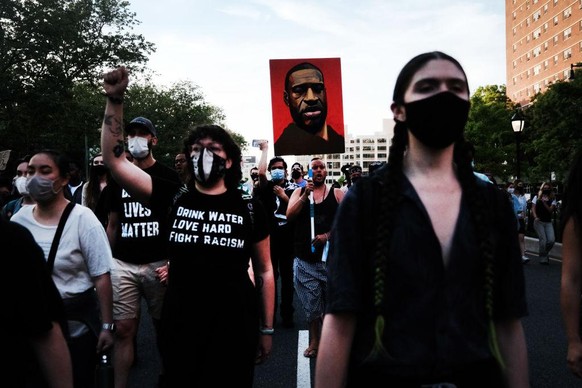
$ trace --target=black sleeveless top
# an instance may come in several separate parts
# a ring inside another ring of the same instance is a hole
[[[317,247],[313,253],[311,250],[311,228],[310,207],[310,203],[305,203],[302,208],[296,220],[294,239],[294,252],[295,256],[305,261],[313,263],[321,261],[324,246]],[[315,235],[330,232],[334,217],[338,208],[338,204],[333,187],[324,200],[318,204],[314,204],[314,225]],[[302,194],[306,188],[302,188]]]

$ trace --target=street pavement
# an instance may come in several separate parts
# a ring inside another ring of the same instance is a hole
[[[529,314],[523,321],[528,349],[529,367],[531,388],[582,388],[582,380],[575,378],[568,369],[566,363],[566,340],[560,313],[559,296],[561,261],[557,258],[553,258],[549,266],[541,265],[535,254],[527,254],[531,259],[530,263],[524,266]],[[304,344],[298,344],[308,331],[303,313],[296,303],[295,328],[290,329],[284,328],[277,324],[274,339],[274,348],[271,358],[264,364],[256,367],[254,388],[311,388],[315,361],[306,359],[302,355]],[[155,348],[151,323],[147,316],[142,317],[138,337],[138,360],[131,372],[129,388],[156,388],[159,362]],[[217,360],[217,368],[220,369],[220,360]],[[236,324],[236,317],[233,317],[233,324]]]

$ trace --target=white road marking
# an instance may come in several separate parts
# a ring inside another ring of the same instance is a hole
[[[311,377],[310,358],[303,356],[304,350],[308,347],[309,343],[309,334],[308,330],[299,330],[298,334],[297,361],[297,388],[311,388]]]

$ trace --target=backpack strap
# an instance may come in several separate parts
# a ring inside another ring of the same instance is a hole
[[[72,210],[75,205],[75,201],[72,201],[67,204],[61,216],[54,238],[52,242],[51,247],[47,261],[48,268],[50,273],[52,273],[57,250],[62,233],[67,220]]]

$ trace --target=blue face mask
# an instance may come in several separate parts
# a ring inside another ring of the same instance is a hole
[[[271,175],[273,181],[279,181],[284,179],[284,170],[280,169],[274,169],[270,171]]]

